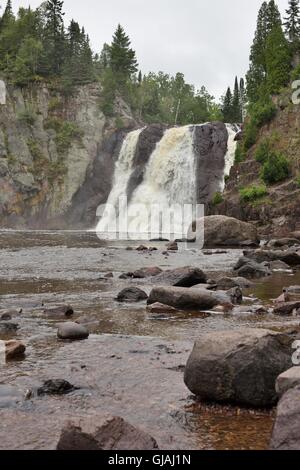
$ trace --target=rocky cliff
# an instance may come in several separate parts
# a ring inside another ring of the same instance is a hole
[[[291,93],[287,91],[282,95],[273,99],[277,107],[277,112],[275,118],[261,129],[256,143],[247,154],[246,160],[233,166],[229,178],[226,183],[226,187],[222,203],[210,207],[209,214],[220,214],[235,217],[241,220],[254,222],[262,235],[268,236],[272,235],[285,236],[300,229],[300,136],[299,132],[300,126],[300,106],[291,103]],[[279,183],[267,186],[267,194],[263,197],[251,202],[244,202],[240,196],[240,189],[254,185],[262,185],[260,176],[261,166],[255,159],[255,154],[258,146],[267,139],[270,139],[275,150],[281,153],[288,159],[290,174],[287,179]]]
[[[0,106],[0,227],[11,228],[67,228],[84,226],[95,217],[95,212],[91,215],[88,211],[94,211],[98,204],[105,202],[110,191],[114,165],[114,158],[117,154],[125,132],[137,126],[127,105],[120,99],[115,103],[117,119],[106,119],[100,108],[101,89],[99,85],[94,84],[78,88],[72,96],[66,97],[56,90],[45,86],[39,86],[29,89],[7,88],[6,104]]]

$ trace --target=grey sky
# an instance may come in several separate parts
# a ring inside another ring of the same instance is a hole
[[[104,42],[109,42],[117,24],[121,23],[131,38],[133,48],[136,50],[140,66],[143,72],[160,70],[173,74],[179,71],[185,74],[187,81],[198,87],[205,85],[209,91],[218,98],[232,82],[236,74],[240,76],[245,74],[248,64],[249,49],[254,35],[257,13],[263,0],[114,0],[65,0],[66,23],[73,18],[85,27],[90,36],[92,46],[95,51],[100,51]],[[36,7],[42,2],[39,0],[12,0],[15,11],[20,6],[29,6]],[[280,9],[283,13],[289,0],[277,0]]]

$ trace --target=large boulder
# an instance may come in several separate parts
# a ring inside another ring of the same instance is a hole
[[[155,283],[157,284],[168,285],[176,287],[192,287],[199,284],[206,284],[207,280],[207,276],[201,269],[190,267],[182,267],[184,268],[179,268],[171,270],[167,270],[155,277]]]
[[[101,451],[106,450],[117,450],[122,451],[131,450],[138,451],[158,449],[158,445],[154,439],[143,431],[132,426],[121,418],[108,415],[94,415],[89,418],[77,418],[67,422],[63,429],[57,446],[57,450],[67,450],[71,451],[86,450]]]
[[[221,246],[243,246],[246,244],[255,245],[259,245],[259,239],[257,229],[251,224],[232,218],[220,215],[212,216],[205,217],[194,222],[190,228],[188,234],[188,239],[192,239],[195,238],[195,232],[204,227],[204,247],[211,248]]]
[[[291,367],[292,355],[291,344],[293,340],[290,336],[263,329],[246,329],[231,331],[215,332],[204,335],[196,342],[185,369],[185,383],[192,393],[204,400],[213,402],[238,404],[256,407],[263,407],[275,404],[277,400],[275,385],[278,375]]]
[[[219,292],[209,291],[205,289],[197,288],[162,287],[154,287],[151,292],[148,301],[148,305],[159,303],[173,307],[180,310],[201,311],[211,309],[217,305],[223,305],[230,309],[234,308],[229,295],[224,292]]]
[[[249,278],[253,279],[265,277],[270,276],[272,273],[269,267],[269,264],[265,262],[259,263],[246,257],[241,257],[238,261],[234,269],[236,270],[237,274],[241,277]]]
[[[244,252],[244,256],[258,263],[269,262],[279,260],[283,262],[292,267],[300,265],[300,251],[291,248],[287,250],[265,250],[261,249],[252,251],[246,250]]]
[[[271,450],[300,450],[300,387],[298,386],[287,391],[281,399],[278,405],[276,419],[274,424],[270,446]]]

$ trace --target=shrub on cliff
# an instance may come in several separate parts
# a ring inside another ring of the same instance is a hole
[[[216,192],[213,197],[212,203],[215,207],[216,206],[220,204],[224,201],[222,194],[220,192]]]
[[[273,151],[269,155],[263,166],[261,173],[261,177],[266,184],[274,184],[282,181],[288,178],[290,170],[289,169],[289,163],[287,159],[280,153]]]
[[[253,185],[240,189],[240,197],[243,203],[244,202],[253,202],[266,196],[268,193],[267,189],[265,185]]]

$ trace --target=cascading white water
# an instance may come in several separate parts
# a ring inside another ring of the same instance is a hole
[[[105,213],[97,227],[97,232],[102,234],[104,238],[114,238],[116,233],[124,232],[126,239],[129,232],[134,238],[146,239],[151,232],[153,239],[171,233],[175,237],[180,238],[186,234],[192,214],[188,214],[188,220],[185,221],[185,213],[181,216],[184,205],[196,205],[196,153],[194,147],[194,133],[197,126],[185,126],[183,127],[176,127],[166,130],[162,138],[157,144],[144,171],[143,182],[137,187],[132,196],[127,209],[126,205],[120,208],[120,198],[126,198],[129,180],[134,170],[133,165],[136,147],[143,128],[129,133],[123,143],[115,170],[113,188],[107,202]],[[226,126],[229,134],[228,149],[225,159],[224,181],[220,181],[220,190],[223,191],[225,186],[225,176],[229,174],[234,162],[236,143],[234,139],[239,128],[235,125],[227,124]],[[127,223],[126,227],[118,225],[117,219],[118,213],[126,215]],[[173,230],[170,232],[170,222]]]
[[[226,124],[226,127],[229,135],[228,142],[228,149],[227,153],[225,157],[225,165],[224,176],[229,176],[230,172],[231,169],[234,164],[236,147],[237,144],[235,140],[236,135],[240,130],[239,126],[235,124]]]

